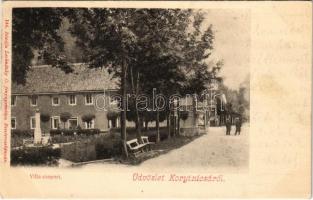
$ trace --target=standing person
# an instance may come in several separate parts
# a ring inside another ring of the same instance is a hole
[[[241,116],[239,117],[237,117],[235,123],[236,129],[235,134],[236,136],[238,132],[238,135],[240,135],[242,123],[242,119]]]
[[[231,116],[232,115],[228,114],[226,116],[225,126],[226,124],[226,135],[230,135],[231,127]]]

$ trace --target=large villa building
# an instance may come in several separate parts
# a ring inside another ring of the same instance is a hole
[[[47,121],[40,120],[40,126],[43,133],[48,133],[52,130],[61,129],[75,129],[79,127],[83,129],[100,129],[101,132],[105,132],[114,127],[120,127],[119,118],[110,119],[108,114],[115,103],[113,98],[109,98],[118,93],[118,80],[113,78],[105,69],[96,69],[90,68],[85,64],[72,64],[73,73],[66,73],[58,68],[45,65],[31,67],[27,74],[25,84],[20,84],[12,83],[11,114],[11,128],[18,130],[30,130],[35,129],[37,121],[34,113],[39,112],[41,116],[45,116],[49,118]],[[221,95],[215,99],[204,102],[199,102],[197,106],[203,107],[210,107],[210,111],[200,112],[195,116],[191,108],[188,120],[181,120],[182,127],[187,129],[196,126],[223,125],[223,115],[219,111],[221,99]],[[186,103],[186,106],[194,106],[192,99],[183,98],[181,104]],[[66,122],[62,122],[61,116],[65,113],[69,114],[70,118]],[[93,115],[93,120],[87,123],[82,119],[87,115]],[[218,90],[218,82],[212,82],[213,90]],[[133,126],[133,123],[127,121],[127,126]],[[167,125],[164,121],[160,126]],[[197,119],[193,118],[197,115]]]
[[[105,69],[91,69],[83,64],[76,64],[72,66],[73,72],[67,74],[60,69],[46,65],[31,67],[27,74],[25,85],[12,83],[11,114],[11,128],[24,130],[35,129],[36,120],[35,119],[35,113],[36,111],[51,118],[46,122],[41,122],[41,128],[43,132],[48,132],[52,129],[64,128],[69,129],[79,127],[83,129],[89,129],[96,128],[106,132],[110,127],[118,125],[118,119],[113,123],[107,117],[108,110],[103,109],[108,107],[109,96],[117,92],[117,80],[113,78]],[[69,113],[71,117],[65,124],[60,120],[60,115],[65,112]],[[82,121],[83,115],[94,115],[94,119],[88,123]]]

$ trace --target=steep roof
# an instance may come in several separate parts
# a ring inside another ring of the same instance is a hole
[[[20,84],[12,83],[12,94],[26,94],[49,93],[76,92],[80,91],[84,91],[107,90],[118,89],[118,80],[110,75],[105,68],[102,69],[98,68],[96,69],[90,68],[85,64],[71,64],[73,71],[74,72],[66,74],[65,72],[58,68],[47,65],[37,66],[31,67],[26,76],[26,82],[24,85]]]

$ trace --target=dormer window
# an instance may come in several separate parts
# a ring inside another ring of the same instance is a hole
[[[69,100],[69,105],[76,105],[76,96],[74,95],[69,95],[68,102]]]
[[[11,106],[16,106],[16,104],[17,96],[13,95],[12,97],[11,95]]]
[[[52,97],[52,105],[55,106],[59,106],[60,105],[60,101],[59,97]]]
[[[93,96],[90,94],[86,94],[85,97],[85,104],[88,105],[93,105]]]
[[[37,106],[38,97],[36,96],[31,96],[30,102],[31,106]]]

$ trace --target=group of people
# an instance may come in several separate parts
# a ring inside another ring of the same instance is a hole
[[[238,135],[236,134],[240,135],[242,123],[242,119],[241,116],[239,116],[235,118],[235,128],[236,126],[235,134],[233,135]],[[226,135],[230,135],[231,128],[232,124],[231,115],[227,115],[226,118],[225,122],[226,130]]]

